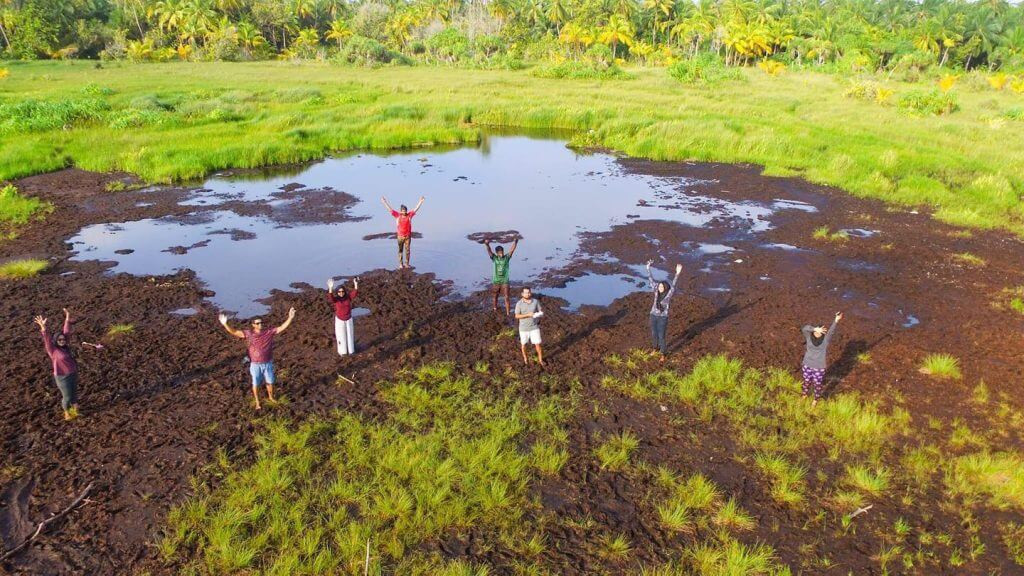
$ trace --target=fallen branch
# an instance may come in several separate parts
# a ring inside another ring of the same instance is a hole
[[[49,525],[64,517],[78,507],[87,496],[94,486],[91,481],[79,496],[68,506],[56,514],[40,522],[32,536],[25,540],[17,546],[4,553],[0,558],[0,562],[4,562],[18,553],[34,541],[44,530]]]
[[[857,509],[857,510],[850,514],[849,518],[852,519],[868,511],[873,508],[873,505],[869,505],[862,508]]]
[[[355,382],[340,374],[339,373],[338,377],[343,380],[353,385],[356,385],[356,382]]]

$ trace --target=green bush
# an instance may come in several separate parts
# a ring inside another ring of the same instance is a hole
[[[723,81],[741,79],[742,75],[739,69],[727,67],[717,55],[709,53],[703,53],[695,57],[678,61],[668,68],[668,73],[675,79],[685,84],[696,85],[707,85]]]
[[[923,91],[915,90],[901,95],[897,102],[897,108],[905,113],[924,116],[929,115],[936,116],[950,114],[959,110],[959,105],[954,94],[950,92],[944,93],[938,90]]]
[[[34,132],[73,127],[77,124],[98,119],[110,108],[104,100],[97,98],[70,98],[53,101],[29,99],[14,103],[0,105],[0,134],[7,134],[19,132]]]
[[[1004,117],[1013,120],[1024,121],[1024,108],[1019,107],[1015,107],[1008,110],[1004,113]]]
[[[365,66],[374,66],[384,64],[408,65],[412,62],[408,57],[385,46],[376,40],[361,36],[351,36],[335,57],[335,60],[344,63]]]
[[[171,115],[162,111],[147,109],[126,108],[116,111],[109,116],[108,122],[108,126],[113,129],[121,129],[145,126],[155,126],[165,124],[171,119]]]
[[[542,78],[573,79],[625,79],[631,77],[618,67],[614,65],[604,68],[600,68],[591,63],[569,61],[565,61],[560,63],[543,65],[533,69],[531,75]]]
[[[425,47],[428,53],[436,60],[449,63],[453,63],[468,58],[470,51],[470,42],[467,36],[457,28],[449,27],[425,40]]]
[[[36,212],[50,208],[48,204],[36,198],[25,197],[19,194],[15,186],[7,185],[0,189],[0,224],[11,224],[18,225],[27,223]]]

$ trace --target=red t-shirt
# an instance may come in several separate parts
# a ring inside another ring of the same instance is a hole
[[[250,361],[254,363],[265,363],[272,362],[272,357],[274,341],[274,337],[277,331],[276,327],[268,329],[264,329],[258,333],[248,329],[243,331],[246,338]]]
[[[416,213],[415,211],[409,211],[404,215],[392,209],[391,214],[396,219],[397,229],[397,238],[409,238],[412,234],[412,219]]]
[[[354,298],[357,298],[358,290],[347,291],[345,297],[340,298],[334,293],[328,293],[328,299],[333,305],[336,317],[340,320],[349,320],[352,316],[351,312]]]

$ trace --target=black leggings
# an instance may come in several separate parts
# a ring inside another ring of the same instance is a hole
[[[54,375],[57,386],[61,393],[62,397],[62,407],[65,411],[69,410],[72,406],[77,405],[77,386],[78,380],[77,373],[73,373],[66,375]]]

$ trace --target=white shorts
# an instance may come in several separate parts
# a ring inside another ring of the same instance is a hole
[[[542,343],[541,336],[541,332],[539,328],[536,328],[530,331],[526,332],[519,331],[520,339],[522,345],[526,345],[527,343],[531,343],[535,345],[538,345]]]

